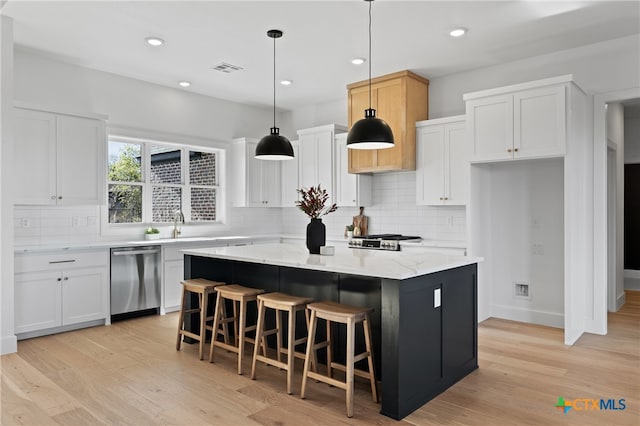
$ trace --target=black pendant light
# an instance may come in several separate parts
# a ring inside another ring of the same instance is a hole
[[[365,110],[365,118],[354,123],[349,132],[347,138],[347,147],[351,149],[379,149],[390,148],[394,146],[394,139],[392,131],[389,125],[383,120],[376,117],[376,110],[371,107],[371,3],[375,0],[363,0],[369,2],[369,108]]]
[[[270,134],[262,138],[256,146],[255,154],[255,158],[262,160],[289,160],[294,158],[294,153],[293,148],[289,140],[285,137],[279,134],[279,129],[276,125],[276,103],[275,99],[276,89],[276,73],[275,40],[284,34],[281,30],[272,29],[267,31],[267,35],[274,40],[274,50],[273,95],[274,100],[273,107],[274,126],[270,130]]]

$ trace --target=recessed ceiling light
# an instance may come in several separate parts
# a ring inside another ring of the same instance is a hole
[[[157,37],[147,37],[145,39],[148,44],[152,46],[161,46],[163,43],[164,45],[164,40]]]
[[[190,82],[186,81],[180,81],[178,84],[182,87],[188,87],[192,84]]]
[[[363,58],[355,58],[351,60],[352,64],[356,65],[360,65],[364,63],[366,60]]]
[[[449,35],[452,37],[460,37],[466,34],[467,30],[466,28],[460,27],[461,28],[457,28],[450,31]]]
[[[280,83],[285,86],[291,85],[294,82],[291,80],[282,80]]]

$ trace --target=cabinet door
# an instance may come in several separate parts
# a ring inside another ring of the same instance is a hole
[[[335,200],[335,191],[333,187],[333,164],[334,142],[335,144],[334,133],[332,130],[326,130],[316,134],[316,159],[315,166],[317,170],[317,178],[316,185],[319,185],[329,193],[331,200]]]
[[[476,265],[462,268],[453,269],[446,272],[446,280],[442,290],[442,325],[443,359],[444,376],[448,378],[457,377],[469,369],[475,367],[477,360],[477,310],[476,273],[470,274],[468,270]]]
[[[108,286],[108,276],[106,268],[89,268],[73,270],[63,271],[62,290],[62,325],[66,325],[107,318],[108,313],[105,310],[105,298],[107,293],[105,290]]]
[[[365,117],[365,110],[369,108],[369,91],[368,86],[349,90],[349,124],[350,128],[356,122]],[[357,173],[365,171],[371,171],[377,163],[377,150],[369,150],[349,149],[348,153],[349,161],[349,173]],[[377,108],[377,93],[372,90],[371,97],[371,103],[373,109]]]
[[[405,113],[404,108],[398,107],[406,104],[404,84],[405,80],[397,78],[376,84],[373,88],[376,92],[377,106],[376,117],[382,119],[391,127],[395,142],[395,147],[377,150],[377,158],[376,167],[380,170],[398,170],[402,169],[402,161],[405,147],[403,142],[405,137]]]
[[[265,205],[262,190],[262,185],[263,175],[262,169],[263,167],[263,163],[269,162],[266,160],[256,160],[254,154],[257,143],[247,142],[246,151],[246,171],[247,175],[246,180],[246,193],[247,207],[264,207]]]
[[[298,194],[296,191],[299,187],[299,150],[298,141],[291,141],[294,152],[294,159],[285,161],[282,162],[281,177],[281,207],[295,207],[295,202],[299,200]]]
[[[513,159],[513,95],[503,95],[467,101],[467,115],[469,122],[469,130],[472,143],[473,153],[472,157],[473,161],[487,161]]]
[[[420,128],[417,135],[416,182],[416,203],[419,205],[440,205],[444,204],[445,187],[444,179],[445,173],[445,127],[441,125]]]
[[[14,152],[15,204],[56,204],[56,119],[55,114],[37,111],[15,108],[15,113],[14,140]]]
[[[280,207],[281,179],[281,161],[255,160],[262,162],[262,177],[261,181],[262,186],[261,190],[263,203],[265,207]],[[294,160],[285,160],[289,162]]]
[[[300,180],[300,187],[307,188],[317,185],[317,138],[315,134],[304,134],[299,137],[300,168],[299,172]]]
[[[62,274],[57,271],[52,272],[44,272],[16,274],[15,279],[15,330],[16,334],[55,327],[62,325],[62,318],[61,301],[62,297],[61,286]]]
[[[466,122],[446,125],[444,129],[445,145],[445,156],[444,161],[445,165],[444,184],[445,191],[444,196],[446,205],[464,205],[467,203],[470,183],[469,147],[466,136]]]
[[[184,260],[173,260],[164,262],[163,278],[164,284],[164,307],[166,311],[170,311],[179,309],[182,295],[182,287],[181,282],[184,276]]]
[[[106,137],[104,122],[99,120],[61,115],[57,119],[57,150],[56,154],[57,168],[57,190],[58,204],[71,205],[88,205],[103,204],[103,190],[105,179],[104,173],[105,167],[106,148],[105,141]]]
[[[514,94],[514,158],[529,158],[555,156],[563,156],[566,151],[566,127],[565,86],[557,86],[519,92]]]
[[[357,179],[358,175],[348,173],[348,166],[349,164],[348,153],[346,145],[346,136],[342,135],[340,137],[336,137],[335,156],[335,173],[336,195],[336,202],[338,206],[356,206],[357,200]]]

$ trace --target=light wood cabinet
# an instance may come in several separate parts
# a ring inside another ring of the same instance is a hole
[[[109,274],[108,270],[109,260],[107,250],[92,252],[82,252],[70,254],[27,254],[15,256],[15,331],[19,339],[61,331],[67,327],[85,323],[95,326],[95,321],[102,320],[106,323],[110,322],[109,318]]]
[[[371,107],[376,109],[376,116],[387,122],[391,128],[395,139],[395,147],[379,150],[349,150],[349,173],[364,173],[405,170],[415,170],[416,165],[415,148],[415,122],[428,119],[428,80],[409,71],[402,71],[372,79],[371,86]],[[347,86],[348,92],[348,112],[349,126],[363,118],[365,109],[369,108],[369,81],[365,80]]]
[[[347,133],[335,135],[335,160],[334,164],[335,172],[335,192],[336,196],[335,201],[338,206],[347,207],[368,206],[372,204],[372,175],[361,174],[361,175],[348,173],[348,149],[346,145]]]
[[[16,181],[21,182],[15,196],[15,204],[60,205],[96,205],[104,203],[106,148],[106,134],[104,118],[82,117],[24,108],[15,108],[15,124],[14,128],[16,144],[14,149],[15,175]]]
[[[259,160],[255,158],[255,149],[258,143],[256,139],[242,138],[232,140],[230,165],[232,174],[232,203],[234,207],[280,207],[281,179],[281,161]],[[293,159],[285,161],[296,161]]]
[[[562,156],[566,154],[566,122],[567,118],[566,93],[568,83],[562,82],[555,83],[547,81],[543,87],[535,87],[534,83],[519,90],[509,87],[465,95],[466,104],[472,150],[472,162],[482,162]]]
[[[441,119],[429,120],[416,123],[417,133],[416,201],[417,205],[465,205],[468,199],[470,166],[469,161],[469,151],[466,135],[466,116],[456,116]]]

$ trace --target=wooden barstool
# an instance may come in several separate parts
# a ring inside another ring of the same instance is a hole
[[[203,350],[206,334],[206,322],[214,317],[207,317],[208,299],[210,294],[214,293],[216,288],[226,285],[225,283],[199,278],[182,281],[181,282],[183,289],[182,294],[177,336],[176,349],[180,350],[183,335],[191,338],[199,342],[199,359],[203,359]],[[190,331],[184,329],[184,322],[185,314],[190,314],[196,312],[200,312],[200,334],[196,334]],[[186,299],[189,293],[197,293],[199,302],[198,308],[189,309],[185,309]]]
[[[257,301],[257,296],[265,291],[261,289],[245,287],[237,284],[231,284],[220,288],[217,292],[216,308],[215,309],[213,323],[213,335],[210,347],[209,362],[214,362],[214,348],[217,346],[238,354],[238,374],[242,375],[242,360],[244,352],[244,343],[247,342],[257,345],[257,340],[246,337],[246,333],[257,329],[256,325],[248,327],[246,325],[247,304],[252,301]],[[232,319],[234,323],[235,346],[225,342],[218,341],[216,337],[219,331],[219,327],[221,323],[223,324]],[[225,300],[233,300],[233,318],[227,318],[224,310]],[[263,354],[266,354],[266,348],[264,343],[264,339],[262,339]],[[237,307],[239,304],[239,314]]]
[[[303,359],[305,358],[305,354],[301,352],[296,352],[295,347],[307,341],[307,336],[295,340],[296,313],[304,310],[308,329],[309,325],[309,316],[306,306],[314,299],[305,297],[299,297],[277,292],[257,295],[258,303],[258,315],[256,337],[256,341],[263,339],[272,334],[276,334],[276,355],[277,359],[267,357],[266,354],[258,355],[258,346],[254,345],[254,350],[252,364],[251,379],[256,379],[256,365],[257,361],[261,361],[287,371],[287,393],[291,394],[294,366],[294,359],[297,357]],[[276,316],[276,328],[269,330],[265,330],[265,316],[266,308],[274,309]],[[282,327],[281,314],[288,311],[288,325],[287,348],[283,348],[282,343]],[[287,354],[287,363],[281,361],[281,353]]]
[[[307,379],[311,378],[346,390],[347,417],[353,417],[353,404],[354,374],[370,380],[373,401],[378,402],[373,362],[371,340],[371,332],[369,318],[369,313],[373,309],[349,306],[330,301],[307,304],[307,309],[311,312],[309,330],[309,335],[304,365],[301,392],[301,397],[305,398]],[[330,332],[331,322],[346,324],[347,328],[346,355],[346,365],[339,364],[331,360],[332,345]],[[327,347],[327,376],[309,370],[313,357],[318,348]],[[363,324],[366,351],[355,356],[355,326],[358,322]],[[327,322],[327,341],[315,343],[316,330],[319,317]],[[346,372],[345,382],[334,379],[331,374],[333,368],[341,370]],[[368,371],[355,369],[355,363],[365,358],[368,360]]]

